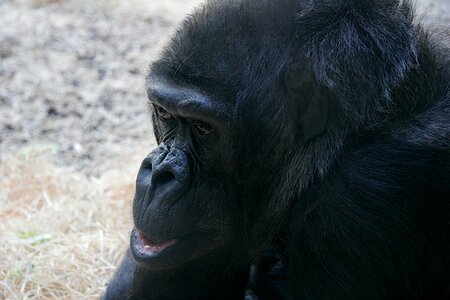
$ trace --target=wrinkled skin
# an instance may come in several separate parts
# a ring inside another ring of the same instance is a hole
[[[449,55],[427,36],[418,25],[413,25],[409,3],[388,0],[372,1],[283,0],[239,1],[226,0],[208,2],[186,19],[156,62],[152,64],[147,80],[147,90],[158,147],[144,159],[137,177],[133,211],[134,223],[129,250],[106,291],[105,299],[363,299],[450,299],[450,97]]]

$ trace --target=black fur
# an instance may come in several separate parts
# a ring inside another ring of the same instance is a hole
[[[380,0],[302,0],[256,1],[210,0],[186,19],[160,57],[151,67],[148,82],[149,101],[169,112],[171,118],[164,120],[154,111],[154,126],[159,148],[145,160],[140,172],[134,206],[136,231],[158,240],[179,239],[188,231],[207,233],[192,244],[186,255],[153,264],[128,256],[108,288],[106,298],[169,299],[244,299],[331,299],[450,299],[450,63],[448,49],[438,43],[419,25],[415,24],[410,1]],[[193,114],[214,128],[206,137],[195,135],[197,121],[185,109],[185,101],[198,101]],[[131,278],[129,265],[135,277],[127,288],[115,282]],[[206,116],[199,114],[205,109],[211,112]]]

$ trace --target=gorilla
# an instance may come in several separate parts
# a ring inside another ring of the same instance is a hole
[[[415,22],[411,2],[393,0],[210,0],[187,17],[150,69],[146,84],[154,131],[158,145],[143,161],[137,177],[130,248],[103,295],[105,299],[396,299],[450,299],[450,63],[448,50]]]

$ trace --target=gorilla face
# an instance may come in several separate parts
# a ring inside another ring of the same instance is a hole
[[[232,146],[230,132],[230,108],[193,89],[170,86],[162,78],[149,77],[149,84],[148,94],[153,113],[153,125],[159,146],[151,152],[143,162],[137,178],[137,185],[133,208],[135,228],[132,234],[131,248],[137,261],[152,269],[171,268],[204,255],[215,249],[222,248],[231,243],[239,243],[235,237],[235,229],[239,224],[239,212],[235,180],[237,175],[233,167]]]

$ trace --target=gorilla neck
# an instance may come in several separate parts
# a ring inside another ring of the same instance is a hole
[[[234,299],[244,299],[246,285],[248,280],[249,272],[247,268],[243,270],[231,272],[224,272],[224,268],[205,269],[205,263],[171,271],[154,271],[141,268],[137,268],[135,272],[133,292],[131,298],[142,299],[144,294],[146,299],[150,300],[171,299]],[[225,278],[224,273],[227,273]]]

